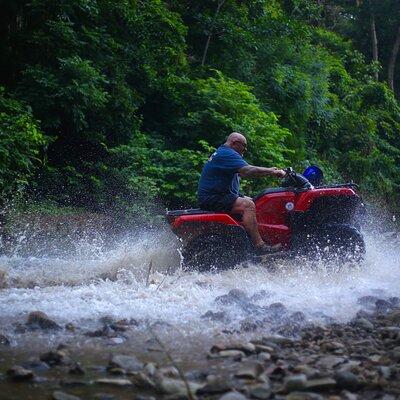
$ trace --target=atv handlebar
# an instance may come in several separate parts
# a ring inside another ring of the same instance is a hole
[[[293,168],[289,167],[284,169],[286,173],[286,175],[282,182],[282,186],[285,187],[292,187],[300,189],[308,190],[313,188],[313,186],[309,181],[309,180],[302,175],[294,171]]]

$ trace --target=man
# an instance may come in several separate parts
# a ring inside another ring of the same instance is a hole
[[[255,205],[252,199],[241,195],[239,191],[240,189],[240,177],[247,178],[270,176],[274,176],[278,178],[283,178],[286,174],[282,169],[261,167],[249,165],[243,158],[243,154],[247,149],[247,141],[244,135],[237,132],[233,132],[227,137],[226,142],[222,145],[214,152],[206,163],[203,168],[198,187],[198,202],[201,209],[242,215],[242,224],[250,236],[257,251],[261,253],[274,250],[263,241],[258,230]]]

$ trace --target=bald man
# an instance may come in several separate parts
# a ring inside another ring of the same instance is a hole
[[[270,168],[253,166],[248,164],[243,158],[243,154],[247,149],[247,141],[244,135],[237,132],[233,132],[227,137],[226,142],[217,149],[211,156],[204,166],[202,172],[198,187],[198,203],[200,208],[205,210],[229,213],[242,215],[242,224],[250,236],[257,251],[261,253],[265,252],[269,252],[273,249],[263,241],[259,233],[257,224],[255,204],[251,198],[240,195],[240,177],[247,178],[270,176],[281,178],[286,175],[285,171],[274,167]]]

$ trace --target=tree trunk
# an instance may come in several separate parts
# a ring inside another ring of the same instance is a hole
[[[203,67],[205,64],[207,54],[211,40],[213,33],[215,23],[221,8],[225,1],[226,0],[218,0],[218,4],[217,7],[210,29],[207,39],[203,54],[201,65]]]
[[[394,91],[394,73],[396,62],[397,57],[400,45],[400,26],[399,24],[396,37],[395,42],[392,49],[388,67],[388,83],[391,89]]]
[[[375,15],[372,4],[372,0],[369,1],[370,17],[370,27],[371,37],[372,51],[373,59],[374,63],[379,61],[378,56],[378,43],[375,24]],[[378,71],[375,71],[374,75],[376,80],[378,81]]]

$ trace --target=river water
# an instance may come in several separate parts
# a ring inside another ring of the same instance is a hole
[[[321,263],[310,264],[304,260],[280,261],[268,268],[264,265],[248,265],[217,273],[182,272],[180,266],[179,243],[167,229],[136,233],[110,242],[90,235],[74,244],[74,249],[57,256],[46,257],[38,253],[31,255],[17,250],[14,255],[0,257],[1,286],[0,295],[0,332],[10,337],[14,348],[29,347],[32,334],[15,333],[16,324],[25,322],[29,312],[40,310],[62,326],[71,322],[83,332],[100,327],[100,318],[125,319],[138,321],[140,327],[142,322],[162,324],[171,328],[163,330],[166,336],[171,329],[186,337],[217,337],[223,329],[238,330],[243,321],[252,317],[248,310],[236,304],[221,304],[214,299],[234,289],[241,289],[251,298],[252,304],[261,307],[280,302],[291,312],[302,311],[308,322],[323,323],[332,319],[342,322],[351,320],[360,308],[357,300],[363,296],[376,296],[382,299],[400,295],[400,262],[399,241],[395,235],[385,235],[381,233],[366,233],[367,253],[364,263],[358,268],[327,266]],[[224,313],[223,322],[210,320],[201,317],[208,311]],[[44,340],[48,343],[49,335],[43,334]],[[58,333],[57,340],[62,336],[68,333]]]

